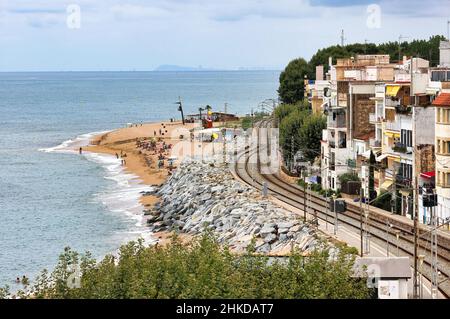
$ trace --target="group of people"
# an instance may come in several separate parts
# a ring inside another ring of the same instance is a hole
[[[163,136],[168,133],[168,129],[167,131],[166,126],[164,123],[161,123],[161,128],[159,128],[159,135],[160,137]],[[155,137],[157,136],[157,132],[155,129],[153,133],[154,138]]]
[[[124,150],[121,150],[120,155],[116,152],[115,155],[118,160],[120,157],[121,161],[121,165],[123,166],[126,165],[126,159],[125,159],[127,156],[127,154],[122,151]]]
[[[136,139],[136,147],[140,149],[142,151],[150,151],[152,156],[153,155],[158,155],[158,161],[157,165],[158,169],[162,169],[164,166],[164,161],[170,149],[172,149],[172,144],[166,143],[160,136],[158,139],[152,138],[149,140]]]
[[[29,279],[24,275],[23,275],[21,280],[18,276],[15,281],[18,284],[28,285],[29,283]]]

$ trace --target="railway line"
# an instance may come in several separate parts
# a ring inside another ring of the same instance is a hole
[[[258,142],[256,147],[247,149],[238,154],[233,169],[237,177],[249,185],[261,190],[266,185],[269,194],[281,201],[296,208],[305,210],[304,190],[299,187],[284,180],[279,173],[271,174],[262,174],[260,155],[269,152],[267,134],[262,134],[259,128],[270,126],[270,121],[265,120],[256,125]],[[372,238],[385,244],[389,242],[390,246],[401,251],[400,255],[412,257],[414,248],[413,229],[410,225],[377,213],[371,210],[368,219],[368,232]],[[439,291],[446,298],[450,298],[450,282],[449,278],[450,270],[450,242],[440,239],[438,249],[439,283]],[[306,207],[308,214],[328,222],[333,221],[337,215],[327,209],[328,200],[313,192],[307,192],[306,196],[308,203]],[[359,232],[361,228],[361,214],[359,206],[348,204],[346,212],[337,214],[338,224],[344,225],[354,231]],[[418,254],[425,255],[422,271],[423,276],[429,280],[431,279],[431,258],[430,243],[424,237],[418,241]],[[392,224],[392,230],[399,230],[399,240],[391,233],[387,232],[387,223]]]

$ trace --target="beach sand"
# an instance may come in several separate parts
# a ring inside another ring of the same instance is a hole
[[[158,169],[157,165],[158,161],[158,154],[148,151],[143,151],[136,146],[136,139],[150,138],[155,137],[156,139],[160,138],[168,144],[176,145],[181,142],[180,135],[189,136],[188,130],[193,129],[195,124],[191,123],[187,123],[183,126],[181,122],[165,122],[151,123],[117,129],[107,133],[96,136],[91,140],[91,145],[83,147],[83,151],[107,154],[115,156],[123,153],[125,162],[124,166],[127,171],[137,176],[142,183],[148,185],[161,185],[167,178],[169,173],[167,168]],[[142,196],[140,200],[141,204],[147,209],[157,202],[158,198],[154,196]],[[170,241],[170,233],[161,233],[154,233],[155,238],[159,238],[159,244],[164,245]],[[182,241],[190,239],[186,235],[180,234],[180,238]],[[178,157],[175,166],[182,160],[182,157]],[[164,156],[170,156],[170,149]],[[167,160],[165,164],[167,167]]]

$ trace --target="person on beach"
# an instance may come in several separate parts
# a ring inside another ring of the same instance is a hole
[[[119,159],[119,156],[117,152],[115,154],[117,159]]]
[[[160,127],[159,131],[159,135],[161,135],[162,131]]]
[[[21,282],[19,277],[17,277],[15,282],[18,283],[20,283]]]
[[[80,147],[79,150],[79,154],[82,154],[82,147]]]

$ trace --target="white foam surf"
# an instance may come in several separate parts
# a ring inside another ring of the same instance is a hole
[[[77,148],[82,147],[89,145],[92,138],[97,135],[104,134],[111,131],[99,131],[97,132],[93,132],[79,135],[76,138],[67,140],[56,146],[47,148],[43,148],[37,149],[42,152],[53,153],[51,152],[58,153],[78,153]]]
[[[125,233],[121,234],[124,241],[135,240],[139,238],[143,239],[145,244],[154,244],[156,240],[146,226],[146,219],[144,215],[144,208],[139,200],[142,195],[142,192],[151,191],[153,187],[141,184],[138,176],[127,172],[121,164],[121,160],[112,155],[85,151],[81,154],[87,159],[98,164],[104,169],[105,173],[104,178],[115,182],[113,185],[95,195],[95,200],[99,201],[110,211],[114,213],[121,214],[134,221],[134,227],[130,229]],[[94,132],[80,135],[75,138],[63,142],[59,145],[54,147],[39,149],[39,151],[50,153],[59,153],[78,154],[77,148],[89,145],[91,140],[94,136],[110,132],[104,131],[102,132]]]

